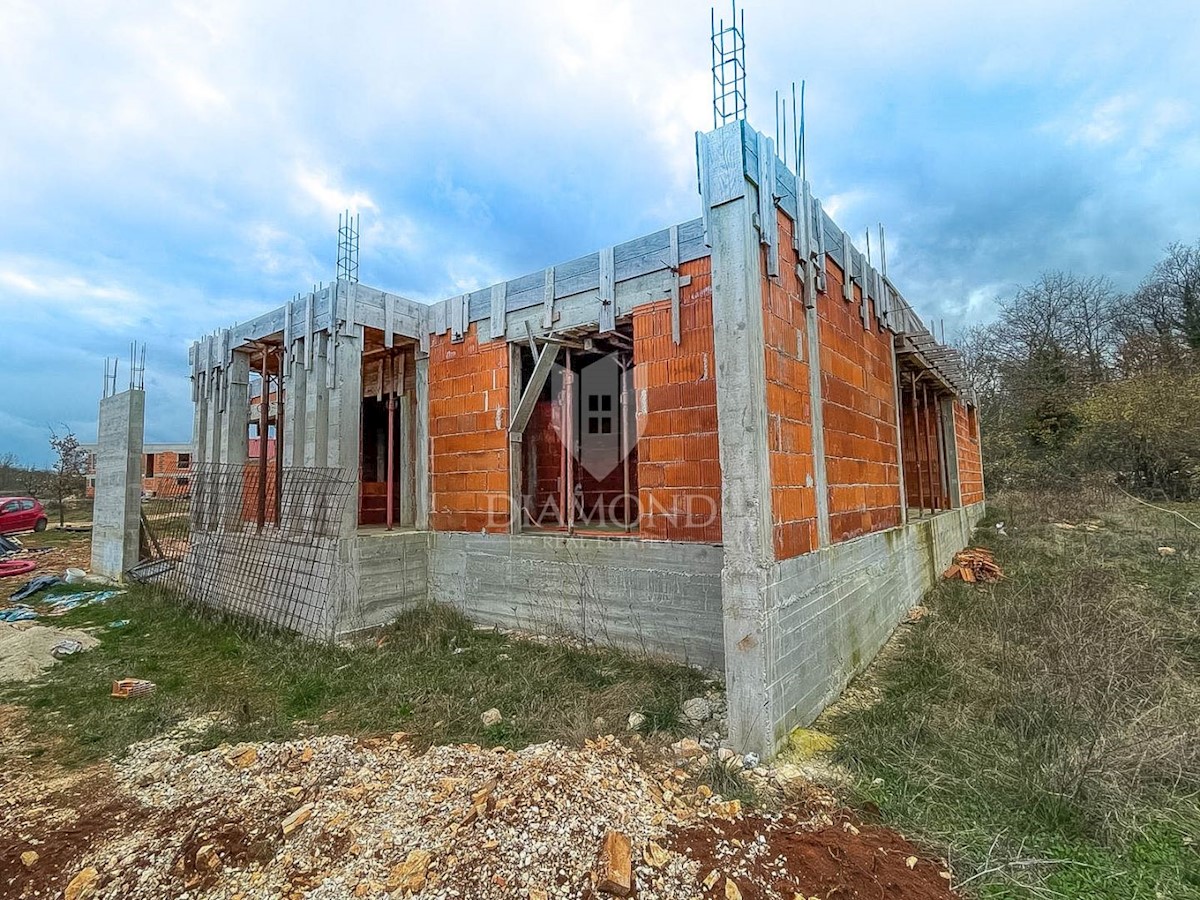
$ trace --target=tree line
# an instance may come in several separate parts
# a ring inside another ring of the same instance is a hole
[[[978,403],[988,490],[1072,482],[1096,473],[1137,494],[1175,500],[1200,499],[1200,241],[1190,245],[1173,243],[1134,292],[1119,292],[1106,277],[1049,272],[1002,301],[996,321],[968,329],[958,342]]]

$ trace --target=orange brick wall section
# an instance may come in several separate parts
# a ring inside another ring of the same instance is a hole
[[[984,500],[984,488],[981,450],[978,437],[976,413],[959,400],[955,400],[954,405],[955,429],[961,502],[965,506]]]
[[[895,396],[892,363],[893,343],[892,334],[878,325],[872,314],[865,329],[862,320],[863,295],[856,284],[853,289],[854,302],[843,300],[843,271],[830,259],[827,264],[827,293],[817,298],[825,449],[831,537],[834,543],[899,525],[901,520]]]
[[[711,256],[683,264],[680,274],[691,277],[691,283],[681,289],[680,306],[681,343],[673,344],[669,300],[638,306],[634,311],[634,388],[637,428],[638,483],[641,537],[685,541],[717,542],[721,541],[721,477],[718,448],[713,324],[711,298]]]
[[[509,409],[508,348],[504,339],[480,343],[476,323],[471,323],[462,342],[453,343],[447,333],[432,336],[428,360],[431,473],[430,529],[437,531],[508,531],[508,458],[507,435]]]
[[[538,400],[526,429],[521,446],[525,450],[524,493],[527,498],[527,523],[549,526],[557,526],[560,509],[560,491],[562,443],[557,425],[560,413],[558,400]]]
[[[931,392],[928,411],[924,405],[924,399],[918,384],[915,417],[911,388],[902,391],[904,470],[906,492],[908,505],[915,509],[929,509],[931,500],[936,509],[949,508],[941,484],[941,468],[937,440],[936,401]]]
[[[803,298],[796,273],[797,255],[792,246],[792,222],[780,212],[778,216],[780,278],[763,280],[763,298],[766,384],[774,552],[777,560],[792,558],[817,549],[816,503],[812,447],[811,407],[808,364],[805,358],[806,334]]]

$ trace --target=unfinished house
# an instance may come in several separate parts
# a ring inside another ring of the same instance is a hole
[[[791,727],[809,722],[869,660],[967,539],[984,503],[977,418],[953,352],[938,344],[891,282],[867,261],[766,137],[739,120],[697,136],[699,218],[431,306],[345,279],[301,296],[255,319],[206,336],[190,350],[195,405],[191,553],[207,553],[189,588],[209,603],[233,608],[248,592],[261,600],[255,615],[327,638],[386,623],[402,610],[431,601],[453,605],[477,621],[540,630],[555,629],[724,671],[735,747],[769,753]],[[251,591],[223,580],[230,567],[262,574]]]
[[[188,491],[191,462],[191,443],[144,443],[142,453],[142,467],[141,488],[143,497],[177,496]],[[90,500],[95,498],[96,467],[98,444],[82,444],[80,448],[88,453],[85,469],[86,495]]]

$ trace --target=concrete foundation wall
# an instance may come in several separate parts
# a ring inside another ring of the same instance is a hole
[[[475,621],[544,632],[562,630],[600,644],[656,654],[718,670],[723,664],[722,638],[721,547],[707,544],[565,537],[557,535],[485,535],[455,532],[432,533],[429,562],[429,595],[431,600],[455,606]]]
[[[766,592],[767,636],[769,647],[768,693],[763,712],[776,743],[793,727],[809,724],[877,654],[907,610],[916,605],[951,561],[954,553],[968,543],[973,526],[984,514],[983,502],[835,545],[775,565]]]
[[[431,536],[429,532],[384,532],[360,534],[356,539],[353,558],[357,573],[359,601],[355,610],[349,611],[338,627],[343,633],[387,624],[400,613],[427,602],[429,595],[429,549]]]

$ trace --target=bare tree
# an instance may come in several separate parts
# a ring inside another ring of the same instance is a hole
[[[1176,369],[1182,366],[1195,366],[1200,359],[1200,241],[1192,245],[1176,243],[1167,246],[1165,259],[1160,260],[1126,306],[1118,322],[1121,339],[1120,358],[1122,369],[1127,372],[1144,372],[1156,369]]]
[[[66,497],[82,488],[86,482],[84,476],[88,453],[81,446],[75,434],[64,425],[65,433],[60,436],[51,426],[49,444],[57,456],[51,473],[50,486],[58,506],[59,520],[60,527],[65,524],[65,515],[64,502]]]
[[[39,480],[39,473],[34,469],[21,465],[15,454],[9,453],[0,454],[0,494],[13,493],[35,493],[37,484]]]

